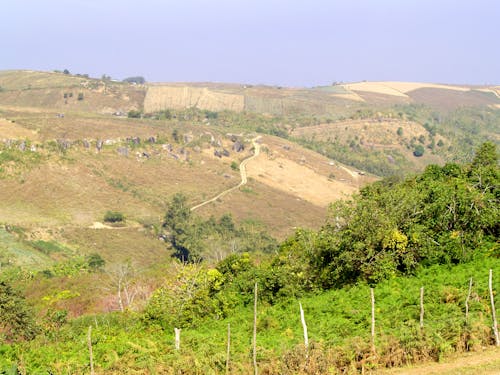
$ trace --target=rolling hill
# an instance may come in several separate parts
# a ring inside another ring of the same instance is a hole
[[[293,233],[296,228],[319,228],[324,222],[330,202],[348,198],[366,184],[386,175],[411,173],[423,170],[427,164],[467,159],[479,142],[489,139],[499,141],[499,87],[476,87],[394,82],[366,82],[311,88],[290,88],[213,83],[133,84],[58,73],[26,71],[5,71],[0,73],[0,222],[4,228],[13,227],[21,234],[14,236],[5,232],[0,239],[2,254],[11,264],[37,268],[36,263],[46,266],[79,255],[99,254],[110,264],[133,260],[141,267],[151,267],[158,258],[169,254],[169,247],[157,238],[164,213],[175,193],[184,193],[190,206],[195,206],[240,183],[239,164],[254,153],[251,140],[260,134],[260,154],[246,164],[248,183],[195,211],[203,219],[231,214],[236,223],[257,232],[263,230],[281,240]],[[125,228],[115,228],[100,224],[106,211],[120,211],[127,218]],[[44,254],[32,241],[54,242],[66,251]],[[424,150],[423,155],[414,156],[419,146]]]

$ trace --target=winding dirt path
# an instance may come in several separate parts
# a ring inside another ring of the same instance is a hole
[[[252,143],[254,148],[254,155],[251,156],[245,159],[241,162],[239,167],[240,171],[241,178],[241,182],[237,185],[233,187],[222,192],[216,196],[210,199],[192,207],[190,210],[193,211],[215,201],[220,198],[224,196],[232,191],[244,186],[247,182],[246,164],[251,160],[257,157],[260,153],[260,144],[256,141],[262,137],[258,136],[252,139]]]

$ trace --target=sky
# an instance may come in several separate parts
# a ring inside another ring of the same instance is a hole
[[[64,70],[100,78],[104,73],[116,79],[142,75],[150,82],[226,82],[308,87],[343,82],[391,80],[464,84],[500,84],[500,1],[494,0],[177,0],[0,0],[0,69]]]

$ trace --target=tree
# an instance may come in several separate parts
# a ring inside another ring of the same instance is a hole
[[[70,73],[68,69],[64,69],[63,72],[63,74],[69,75]]]
[[[170,202],[167,207],[167,211],[164,218],[163,226],[169,233],[170,242],[175,250],[175,256],[183,261],[194,261],[193,255],[194,256],[187,246],[187,242],[192,241],[193,236],[189,236],[190,226],[191,213],[190,209],[187,205],[187,197],[181,193],[176,193]]]
[[[17,291],[13,289],[11,285],[1,280],[0,285],[0,338],[3,337],[8,342],[33,339],[38,332],[38,328],[35,322],[33,313],[28,306],[24,297]]]
[[[132,77],[129,77],[124,79],[123,82],[133,83],[138,84],[144,84],[146,81],[144,77],[140,76],[136,76]]]
[[[472,168],[484,167],[497,166],[499,157],[496,149],[496,145],[491,142],[484,142],[477,151],[474,158],[472,162]]]
[[[423,155],[425,151],[424,147],[421,145],[417,145],[414,150],[413,153],[413,154],[415,157],[419,157],[423,156]]]
[[[89,254],[86,258],[88,265],[90,269],[95,271],[100,270],[104,267],[105,263],[105,260],[97,253],[91,253],[93,254]]]
[[[228,301],[219,293],[224,283],[224,277],[222,273],[216,269],[207,269],[197,264],[190,264],[176,263],[174,272],[175,277],[165,282],[165,284],[154,292],[149,302],[145,312],[145,319],[158,322],[162,327],[167,328],[179,327],[182,328],[191,326],[207,316],[211,316],[217,319],[225,317],[228,307]]]

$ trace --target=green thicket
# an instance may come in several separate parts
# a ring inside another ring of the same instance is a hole
[[[250,230],[243,225],[237,227],[233,221],[231,215],[223,215],[218,221],[213,217],[205,220],[193,214],[187,204],[187,197],[178,192],[169,202],[163,223],[165,235],[174,250],[174,256],[184,262],[197,262],[201,260],[208,260],[212,263],[221,259],[232,253],[256,252],[269,253],[277,247],[277,242],[263,230]]]
[[[420,175],[402,180],[388,178],[363,188],[352,200],[331,204],[328,223],[318,232],[300,231],[281,246],[280,263],[295,270],[295,274],[308,278],[298,280],[297,285],[318,285],[324,288],[337,287],[362,279],[374,283],[398,274],[411,274],[419,267],[437,264],[457,264],[487,253],[499,254],[498,243],[500,208],[500,174],[495,146],[491,143],[484,143],[471,165],[446,164],[443,168],[432,164]]]

